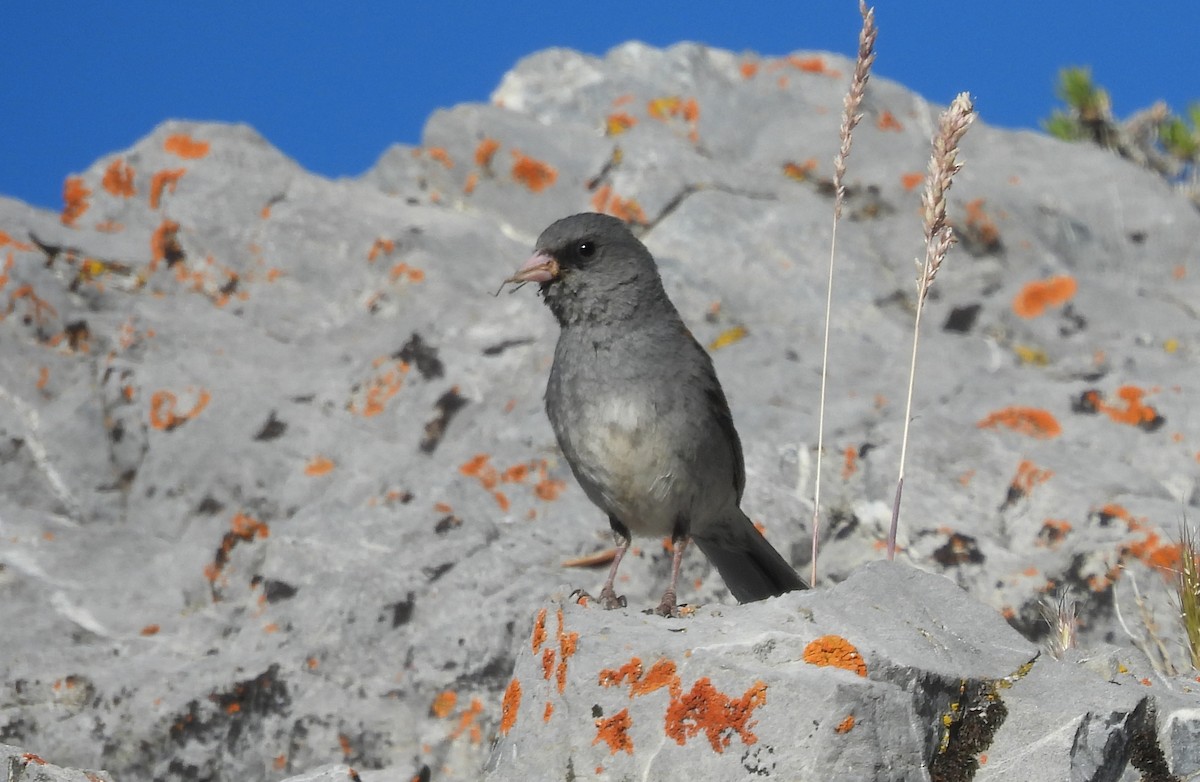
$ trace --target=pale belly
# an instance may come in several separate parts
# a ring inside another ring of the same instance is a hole
[[[570,435],[571,446],[576,455],[578,477],[590,498],[604,509],[614,514],[636,536],[671,536],[680,517],[690,522],[707,501],[705,487],[698,485],[689,462],[697,456],[671,446],[672,437],[652,406],[638,406],[619,396],[590,400],[584,421]]]

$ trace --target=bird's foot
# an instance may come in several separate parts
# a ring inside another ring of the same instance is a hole
[[[616,595],[611,586],[606,586],[601,592],[598,601],[601,607],[606,610],[611,610],[619,608],[624,608],[628,605],[625,597]]]
[[[659,605],[651,612],[657,615],[665,617],[673,617],[677,618],[680,616],[675,590],[668,589],[664,594]]]

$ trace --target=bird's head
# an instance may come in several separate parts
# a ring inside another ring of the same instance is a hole
[[[632,234],[626,224],[619,219],[598,213],[584,213],[561,219],[547,228],[537,240],[533,254],[519,270],[505,282],[512,283],[537,282],[547,304],[562,324],[578,320],[623,317],[625,312],[665,296],[654,260],[647,248]]]

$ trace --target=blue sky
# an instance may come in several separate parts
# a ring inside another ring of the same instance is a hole
[[[363,173],[392,142],[418,143],[425,119],[438,107],[485,100],[518,58],[552,45],[599,54],[631,38],[662,46],[689,39],[736,51],[782,54],[797,50],[855,51],[860,23],[855,0],[739,3],[630,2],[626,0],[478,3],[256,1],[187,3],[154,0],[67,2],[32,0],[6,6],[0,56],[0,193],[53,209],[61,208],[62,180],[107,153],[126,148],[167,118],[247,122],[306,168],[329,177]],[[1090,64],[1097,81],[1108,89],[1119,117],[1163,98],[1178,112],[1200,97],[1200,2],[1140,3],[1065,0],[970,2],[896,0],[876,3],[880,34],[875,71],[944,104],[962,89],[970,91],[985,122],[1008,127],[1035,127],[1056,103],[1053,87],[1060,66]]]

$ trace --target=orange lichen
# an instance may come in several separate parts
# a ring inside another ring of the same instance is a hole
[[[157,634],[160,630],[160,626],[157,624],[149,624],[140,629],[140,635],[145,636],[152,636]]]
[[[788,64],[797,69],[803,72],[819,74],[829,73],[825,60],[821,56],[801,57],[796,55],[792,55],[787,58]]]
[[[669,96],[652,99],[648,102],[647,110],[651,117],[660,121],[664,121],[679,114],[682,106],[682,99],[677,96]]]
[[[210,142],[196,140],[186,134],[174,134],[166,138],[163,145],[164,150],[178,157],[185,159],[198,159],[207,155],[210,150]]]
[[[554,673],[554,667],[556,659],[556,653],[553,648],[547,646],[542,653],[542,668],[543,678],[548,681],[551,679]]]
[[[492,495],[502,511],[507,512],[510,507],[510,501],[504,493],[499,491],[494,491]]]
[[[836,734],[844,734],[849,732],[855,726],[855,718],[853,715],[849,715],[841,721],[834,729]]]
[[[17,302],[24,299],[32,305],[33,311],[32,316],[34,320],[40,324],[44,321],[47,315],[51,317],[57,316],[57,311],[51,304],[38,296],[31,284],[24,284],[15,289],[10,295],[7,311],[0,313],[0,321],[7,314],[11,314],[14,310]],[[12,255],[9,254],[6,264],[5,273],[0,276],[0,289],[5,288],[9,280],[9,273],[12,263]],[[55,345],[63,339],[64,335],[60,334],[50,340],[50,344]]]
[[[632,721],[626,708],[608,718],[595,719],[597,734],[593,742],[593,746],[603,741],[608,745],[613,755],[622,750],[631,755],[633,754],[633,743],[627,732],[632,725]]]
[[[783,173],[788,177],[800,181],[806,181],[816,170],[819,162],[814,158],[809,158],[802,163],[788,162],[783,165]]]
[[[545,723],[549,722],[552,716],[554,709],[553,703],[547,701],[544,706],[543,719]]]
[[[1019,433],[1041,439],[1048,439],[1061,435],[1061,427],[1052,414],[1044,410],[1025,407],[1013,406],[992,413],[977,423],[977,428],[997,428],[1002,426]]]
[[[525,155],[515,149],[511,151],[514,159],[514,163],[511,170],[511,175],[514,180],[523,184],[534,193],[538,193],[553,185],[557,179],[558,174],[556,169],[548,164]]]
[[[399,391],[403,386],[405,376],[410,370],[408,363],[401,360],[392,360],[389,367],[379,372],[360,387],[355,388],[355,398],[348,405],[349,411],[367,417],[372,417],[383,412],[387,404]]]
[[[1177,570],[1181,559],[1182,545],[1165,543],[1157,532],[1151,529],[1146,531],[1145,537],[1141,540],[1122,545],[1119,550],[1122,557],[1133,557],[1152,567],[1160,569],[1165,576],[1172,577]]]
[[[1046,482],[1054,475],[1053,471],[1040,469],[1031,460],[1022,460],[1018,465],[1016,473],[1009,486],[1009,498],[1026,497],[1035,486]]]
[[[731,735],[736,734],[745,745],[752,745],[757,742],[757,736],[749,730],[754,726],[749,722],[754,710],[766,702],[766,684],[757,680],[740,698],[732,699],[715,688],[706,676],[695,682],[690,692],[671,700],[666,713],[666,734],[680,745],[684,745],[688,739],[702,732],[706,735],[714,752],[721,753],[731,744]]]
[[[647,694],[666,687],[673,696],[677,696],[681,688],[675,663],[668,659],[662,658],[655,663],[644,675],[630,682],[630,697],[639,696]]]
[[[1083,393],[1075,409],[1084,412],[1102,412],[1115,422],[1151,430],[1156,429],[1161,426],[1164,420],[1153,406],[1146,404],[1142,401],[1147,391],[1130,384],[1117,389],[1117,397],[1125,404],[1121,405],[1111,405],[1106,403],[1098,391],[1090,390]]]
[[[531,637],[531,643],[532,651],[535,655],[546,641],[546,625],[547,609],[542,607],[537,614]]]
[[[368,262],[373,262],[378,258],[380,254],[389,255],[395,250],[395,244],[394,240],[381,237],[374,241],[367,255]]]
[[[697,101],[693,96],[684,101],[682,108],[682,115],[684,120],[690,124],[695,125],[698,121],[700,114],[700,109]]]
[[[304,472],[306,476],[313,477],[323,476],[331,472],[335,469],[335,463],[326,457],[316,456],[307,463]]]
[[[465,195],[471,195],[475,190],[479,181],[478,173],[472,171],[467,177],[465,181],[463,191]]]
[[[555,671],[557,688],[560,695],[565,690],[568,661],[576,652],[579,635],[578,632],[566,633],[564,629],[564,613],[560,607],[557,612],[558,629],[556,633],[559,645],[559,660]]]
[[[966,228],[965,233],[975,242],[985,249],[992,250],[998,249],[1001,245],[999,229],[983,208],[986,199],[978,198],[965,203],[966,219]],[[1073,286],[1071,292],[1063,301],[1070,298],[1074,291]],[[1070,279],[1072,287],[1075,281],[1071,278],[1056,278],[1060,279]],[[1050,303],[1061,303],[1055,301]]]
[[[613,687],[628,682],[632,685],[640,679],[643,669],[641,660],[637,657],[632,657],[629,662],[616,669],[602,669],[598,675],[598,685],[604,687]]]
[[[538,481],[533,488],[534,494],[538,495],[538,499],[543,500],[548,503],[559,498],[566,488],[566,481],[561,481],[550,476],[550,472],[547,468],[545,459],[538,465]]]
[[[484,169],[488,169],[496,152],[500,148],[500,143],[494,139],[490,138],[484,138],[477,144],[474,154],[474,159],[477,166]]]
[[[32,251],[34,248],[32,244],[18,241],[12,238],[6,231],[0,230],[0,248],[11,245],[16,251]]]
[[[626,222],[644,225],[648,223],[647,219],[639,203],[633,198],[623,199],[616,194],[609,185],[603,185],[596,192],[590,201],[594,211],[608,214]]]
[[[424,273],[421,269],[414,268],[403,262],[399,262],[392,267],[389,271],[389,280],[395,282],[403,278],[413,283],[418,283],[424,280]]]
[[[481,453],[476,455],[459,467],[459,472],[464,475],[477,478],[484,488],[490,490],[496,486],[499,479],[499,474],[495,467],[490,464],[490,455]]]
[[[250,542],[257,538],[263,539],[269,537],[269,528],[267,524],[238,511],[231,520],[229,532],[225,533],[219,546],[214,561],[205,566],[204,571],[205,577],[211,582],[215,583],[226,565],[233,548],[240,542]]]
[[[469,709],[464,711],[457,726],[450,735],[450,739],[456,739],[468,731],[471,744],[479,744],[482,739],[482,728],[475,722],[483,710],[483,704],[478,698],[474,698]]]
[[[76,222],[90,207],[88,199],[92,191],[84,185],[83,179],[77,176],[67,177],[64,183],[63,196],[64,206],[60,216],[61,224],[68,226],[74,226]]]
[[[1073,277],[1064,275],[1041,280],[1032,281],[1026,284],[1013,301],[1012,308],[1015,314],[1023,318],[1030,319],[1042,315],[1048,307],[1062,304],[1072,299],[1077,290],[1077,282]]]
[[[530,471],[529,464],[521,463],[512,466],[503,471],[501,475],[501,481],[512,483],[521,483],[525,481]]]
[[[124,229],[124,225],[122,223],[112,220],[105,220],[94,224],[94,230],[104,233],[118,233]]]
[[[149,203],[151,209],[156,211],[159,207],[163,190],[167,189],[171,194],[175,194],[177,183],[186,172],[186,168],[166,170],[166,169],[157,172],[152,176]]]
[[[858,449],[853,446],[847,446],[843,452],[843,466],[841,476],[843,480],[848,480],[858,471],[858,460],[859,454]]]
[[[606,134],[609,136],[616,136],[634,127],[637,123],[637,119],[628,113],[620,112],[609,114],[606,120]]]
[[[1057,519],[1046,519],[1038,534],[1037,545],[1053,548],[1057,547],[1071,530],[1072,526],[1067,520]]]
[[[806,645],[803,655],[804,660],[812,665],[838,667],[855,673],[862,677],[866,677],[866,663],[856,648],[846,639],[840,636],[832,635],[827,635],[815,639]]]
[[[427,150],[430,158],[439,163],[446,169],[452,169],[454,164],[448,153],[444,148],[438,147],[432,147]]]
[[[502,716],[499,728],[500,735],[507,735],[515,724],[517,719],[521,700],[521,686],[517,679],[513,678],[506,689],[502,701]]]
[[[457,693],[451,690],[447,690],[437,694],[430,705],[430,711],[435,717],[444,718],[450,715],[454,709],[457,703]]]
[[[903,130],[903,126],[889,110],[883,110],[877,118],[876,125],[879,130],[886,131],[894,131],[898,132]]]
[[[106,169],[102,181],[102,185],[106,191],[112,195],[126,198],[133,197],[136,193],[134,182],[135,173],[133,168],[125,163],[123,159],[117,157]]]
[[[177,398],[174,393],[164,390],[157,391],[151,396],[149,417],[150,423],[153,428],[165,431],[170,431],[195,418],[204,410],[212,397],[206,389],[201,389],[196,395],[196,400],[191,410],[184,413],[176,413]]]
[[[901,175],[901,183],[904,190],[910,192],[922,183],[926,175],[922,172],[909,172]]]
[[[743,61],[739,67],[739,71],[744,79],[751,79],[757,74],[759,67],[758,63],[751,61]]]

